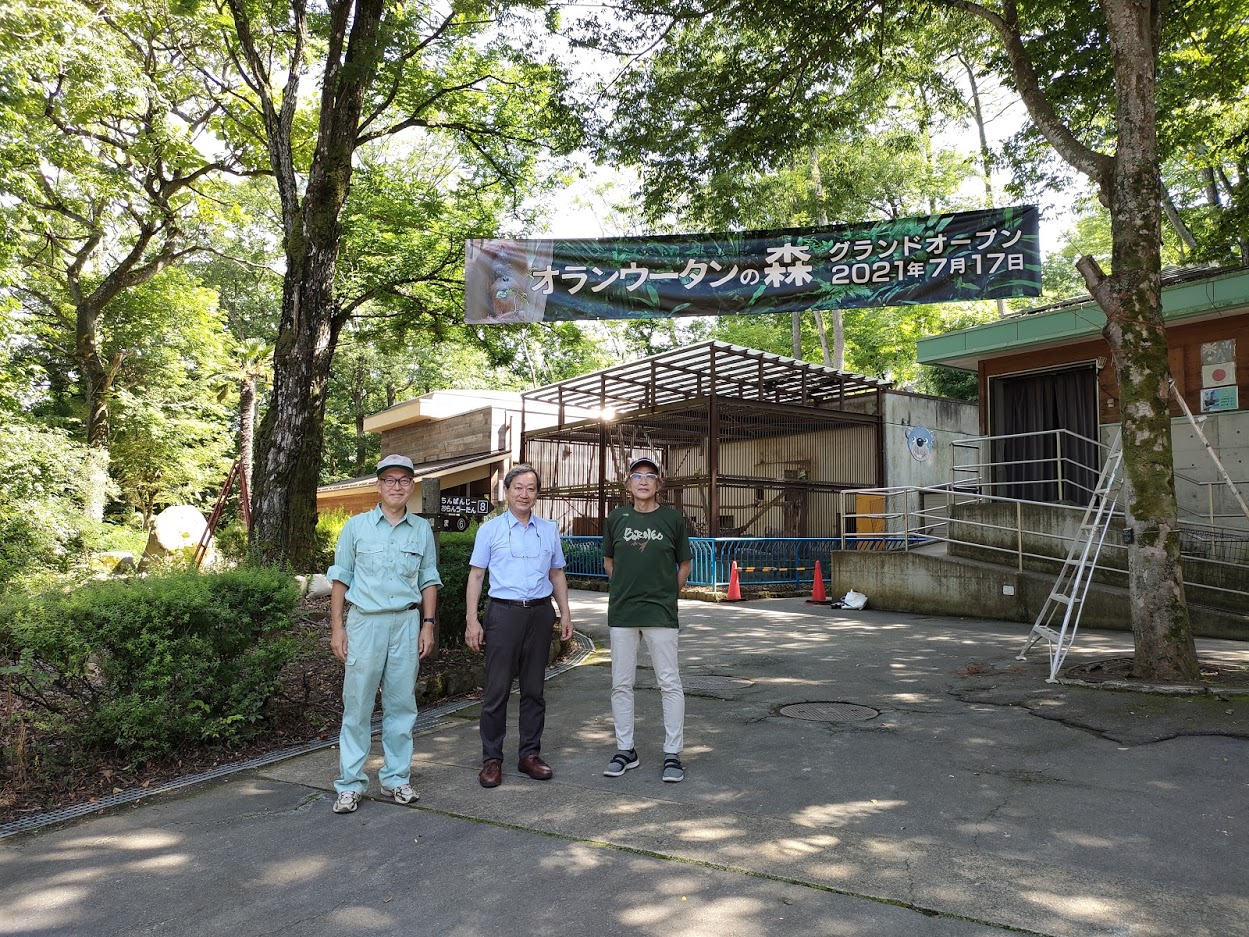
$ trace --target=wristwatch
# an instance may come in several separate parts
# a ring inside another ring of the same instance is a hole
[[[430,623],[436,623],[436,619],[432,617],[423,617],[421,620],[422,624],[427,622]]]

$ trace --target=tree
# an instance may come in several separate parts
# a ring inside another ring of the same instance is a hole
[[[970,164],[965,155],[951,148],[936,148],[913,123],[932,124],[933,117],[926,103],[900,100],[892,115],[835,139],[826,139],[769,172],[720,173],[676,203],[675,212],[683,227],[710,230],[765,229],[879,218],[894,219],[911,215],[969,208],[967,197],[960,194],[960,186],[970,175]],[[819,341],[825,364],[840,369],[850,363],[851,369],[904,381],[916,379],[915,342],[924,327],[937,330],[944,319],[935,307],[894,307],[879,309],[832,310],[833,342],[829,349],[821,315],[816,314],[813,338]],[[758,335],[759,329],[731,318],[716,323],[713,335],[744,345],[743,335]],[[759,347],[787,355],[790,349],[768,337]],[[762,318],[774,329],[774,316]]]
[[[1171,395],[1160,294],[1161,191],[1157,109],[1160,54],[1206,44],[1241,27],[1239,14],[1219,0],[1192,0],[1169,16],[1159,0],[1103,0],[1096,9],[1044,2],[1021,9],[1015,0],[990,3],[956,0],[868,3],[732,2],[707,5],[650,0],[635,9],[664,20],[666,41],[625,79],[622,97],[635,105],[612,116],[622,125],[612,138],[617,155],[625,145],[647,169],[648,198],[656,201],[683,182],[797,152],[826,127],[849,127],[867,82],[899,81],[923,30],[941,18],[951,31],[985,32],[996,41],[998,71],[1019,95],[1035,128],[1068,165],[1091,181],[1110,215],[1113,242],[1110,272],[1088,256],[1078,264],[1087,287],[1107,314],[1106,335],[1121,393],[1124,463],[1131,493],[1125,508],[1134,539],[1128,550],[1136,674],[1146,678],[1193,679],[1198,672],[1180,565],[1169,412]],[[685,128],[648,130],[659,114],[686,114]],[[1175,68],[1163,76],[1169,87],[1184,83],[1186,73]],[[1195,39],[1183,16],[1208,29]]]
[[[40,341],[72,363],[83,401],[85,437],[94,454],[85,470],[97,478],[88,510],[100,516],[110,431],[110,404],[128,349],[114,343],[107,353],[108,309],[116,300],[198,249],[195,233],[208,222],[198,193],[219,173],[236,167],[236,153],[218,140],[208,144],[218,107],[204,80],[214,70],[199,53],[186,20],[170,13],[161,0],[118,6],[91,6],[67,0],[13,1],[0,10],[1,127],[7,128],[0,154],[0,188],[13,252],[23,274],[11,287],[35,322]],[[213,92],[230,86],[215,74]]]
[[[206,493],[214,494],[224,480],[232,446],[229,411],[218,389],[220,375],[230,367],[230,341],[215,292],[198,283],[190,270],[175,266],[117,298],[108,310],[111,325],[108,345],[127,349],[117,376],[113,405],[115,415],[110,448],[110,468],[125,501],[142,512],[145,523],[158,504],[202,501]]]
[[[250,0],[223,0],[222,15],[232,26],[223,37],[249,89],[229,102],[238,137],[262,143],[279,197],[285,270],[270,403],[258,431],[258,472],[253,491],[253,549],[263,560],[307,567],[313,562],[316,488],[321,461],[327,381],[338,337],[349,317],[396,285],[414,282],[409,270],[393,270],[393,284],[380,277],[361,294],[342,296],[336,287],[346,208],[361,149],[401,135],[417,149],[430,139],[448,139],[463,163],[462,174],[476,176],[481,191],[494,187],[519,195],[542,137],[562,121],[558,100],[559,68],[534,62],[524,50],[510,47],[490,22],[498,7],[470,2],[444,10],[423,4],[389,5],[380,0],[329,0],[322,11],[303,0],[275,6]],[[313,110],[305,112],[303,86],[308,79],[319,85]]]

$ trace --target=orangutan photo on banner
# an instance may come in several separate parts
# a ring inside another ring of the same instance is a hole
[[[497,324],[538,322],[543,321],[547,295],[532,288],[531,270],[550,266],[552,241],[534,240],[527,241],[480,239],[467,241],[465,263],[465,322],[471,324]]]

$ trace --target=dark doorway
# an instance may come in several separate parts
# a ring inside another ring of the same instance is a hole
[[[1100,467],[1098,448],[1092,440],[1098,439],[1096,370],[1087,365],[1063,370],[991,379],[990,403],[991,435],[1013,437],[996,441],[993,461],[998,464],[995,490],[1006,497],[1042,502],[1084,505],[1091,499]],[[1069,431],[1057,435],[1054,430]]]

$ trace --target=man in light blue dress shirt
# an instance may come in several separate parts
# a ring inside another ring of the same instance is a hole
[[[530,465],[517,465],[505,475],[504,488],[508,511],[483,523],[476,534],[466,592],[467,617],[466,644],[475,651],[486,648],[485,685],[479,721],[484,759],[478,782],[489,789],[501,783],[508,697],[513,677],[519,676],[519,771],[538,781],[552,778],[552,769],[540,756],[545,713],[544,680],[555,616],[552,596],[559,607],[562,640],[570,639],[573,631],[564,571],[565,561],[557,524],[531,514],[540,490],[540,476]],[[487,570],[490,578],[489,603],[482,621],[478,617],[478,607]]]
[[[434,649],[437,592],[442,583],[436,567],[436,549],[430,523],[406,509],[414,482],[414,463],[403,455],[388,455],[377,466],[377,490],[381,501],[371,512],[351,517],[343,527],[327,577],[331,580],[331,650],[345,665],[342,726],[340,733],[340,775],[334,784],[338,795],[332,810],[341,814],[354,812],[369,783],[363,768],[371,746],[370,721],[380,683],[382,697],[382,740],[384,759],[379,778],[383,792],[405,806],[419,798],[409,782],[416,714],[415,685],[420,661]],[[344,603],[351,602],[344,622]]]

